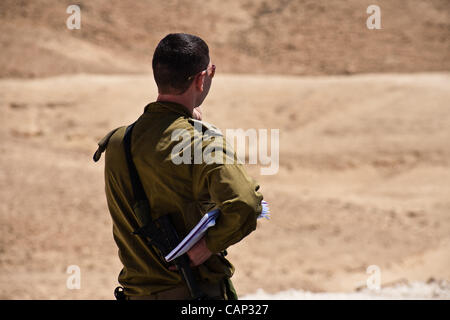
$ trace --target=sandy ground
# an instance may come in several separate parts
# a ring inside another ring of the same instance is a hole
[[[80,6],[81,21],[80,29],[70,30],[66,27],[67,7],[74,4],[72,0],[49,0],[31,1],[1,0],[0,5],[0,45],[2,49],[0,56],[0,77],[39,77],[82,72],[91,73],[120,73],[151,72],[151,55],[159,40],[170,32],[185,32],[198,35],[207,41],[213,58],[221,72],[231,73],[313,75],[353,74],[358,73],[394,72],[450,71],[449,51],[450,47],[450,2],[446,0],[407,0],[402,1],[382,0],[344,0],[340,1],[318,0],[272,0],[268,1],[254,0],[195,0],[135,1],[113,0],[78,0],[76,4]],[[381,13],[381,30],[369,30],[366,25],[367,8],[372,5],[379,5]]]
[[[249,172],[261,185],[261,189],[272,210],[272,220],[260,222],[257,231],[229,250],[229,257],[237,269],[233,280],[241,297],[257,293],[261,287],[267,295],[294,289],[300,292],[350,293],[365,286],[370,265],[379,266],[382,288],[401,283],[409,289],[415,283],[442,283],[450,278],[450,107],[450,75],[446,73],[397,74],[320,77],[217,75],[211,92],[204,105],[204,119],[223,129],[230,128],[280,129],[280,167],[277,175],[260,176],[260,165],[248,165]],[[30,80],[0,79],[0,133],[3,138],[0,147],[0,299],[110,299],[121,267],[112,235],[112,228],[103,190],[103,161],[94,164],[91,158],[98,140],[112,128],[130,123],[140,115],[146,103],[155,99],[157,93],[150,75],[114,76],[82,74]],[[81,290],[69,290],[66,285],[68,265],[78,265],[81,271]],[[439,297],[448,297],[449,287],[442,284],[440,291]],[[422,289],[423,297],[429,297],[429,289]]]

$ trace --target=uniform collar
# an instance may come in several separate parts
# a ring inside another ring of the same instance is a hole
[[[161,111],[169,111],[180,114],[187,117],[192,118],[192,114],[188,111],[186,107],[178,103],[166,101],[158,101],[150,103],[144,108],[144,112]]]

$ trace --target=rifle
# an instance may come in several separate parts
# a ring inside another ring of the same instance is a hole
[[[133,206],[133,210],[138,220],[141,227],[133,232],[135,235],[139,235],[152,252],[154,247],[158,249],[160,258],[165,262],[164,257],[172,251],[179,244],[179,237],[172,223],[168,214],[166,214],[154,220],[151,219],[149,202],[144,190],[136,168],[132,159],[131,150],[131,136],[133,128],[136,122],[127,127],[124,138],[124,145],[125,153],[135,200]],[[191,297],[195,300],[199,300],[206,299],[206,295],[201,291],[195,279],[191,268],[188,255],[184,254],[173,261],[180,272],[189,290]]]

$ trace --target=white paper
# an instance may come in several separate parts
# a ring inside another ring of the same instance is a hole
[[[169,254],[165,256],[165,261],[169,262],[175,259],[185,253],[190,249],[203,237],[209,227],[215,226],[216,220],[220,213],[220,209],[215,209],[205,214],[199,222],[191,231]],[[267,201],[262,201],[262,211],[258,219],[263,218],[270,219],[270,212]]]

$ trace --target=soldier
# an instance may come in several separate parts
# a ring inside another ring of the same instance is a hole
[[[189,133],[193,138],[183,149],[200,147],[202,151],[214,144],[214,139],[202,139],[200,145],[194,137],[202,133],[197,131],[199,122],[202,131],[215,130],[202,122],[200,106],[208,94],[215,72],[215,65],[211,64],[208,45],[197,36],[186,34],[169,34],[160,41],[154,53],[152,63],[154,78],[158,88],[158,100],[148,104],[134,126],[131,137],[132,157],[150,206],[151,220],[168,213],[174,226],[181,238],[187,235],[205,213],[214,208],[222,210],[214,227],[208,229],[207,234],[187,252],[196,279],[201,289],[210,299],[238,299],[230,279],[235,269],[224,256],[228,247],[240,241],[256,228],[256,220],[261,211],[262,195],[258,192],[259,186],[246,173],[242,164],[223,162],[195,162],[174,164],[172,150],[180,142],[172,136],[178,130]],[[94,159],[98,160],[105,149],[105,188],[108,206],[113,222],[113,233],[123,267],[118,278],[127,299],[190,299],[189,291],[178,270],[167,265],[156,252],[149,247],[132,232],[140,227],[133,210],[133,193],[123,145],[123,140],[126,128],[121,127],[109,133],[100,143]],[[214,149],[215,154],[229,160],[230,156],[225,143]],[[236,160],[235,153],[231,157]]]

